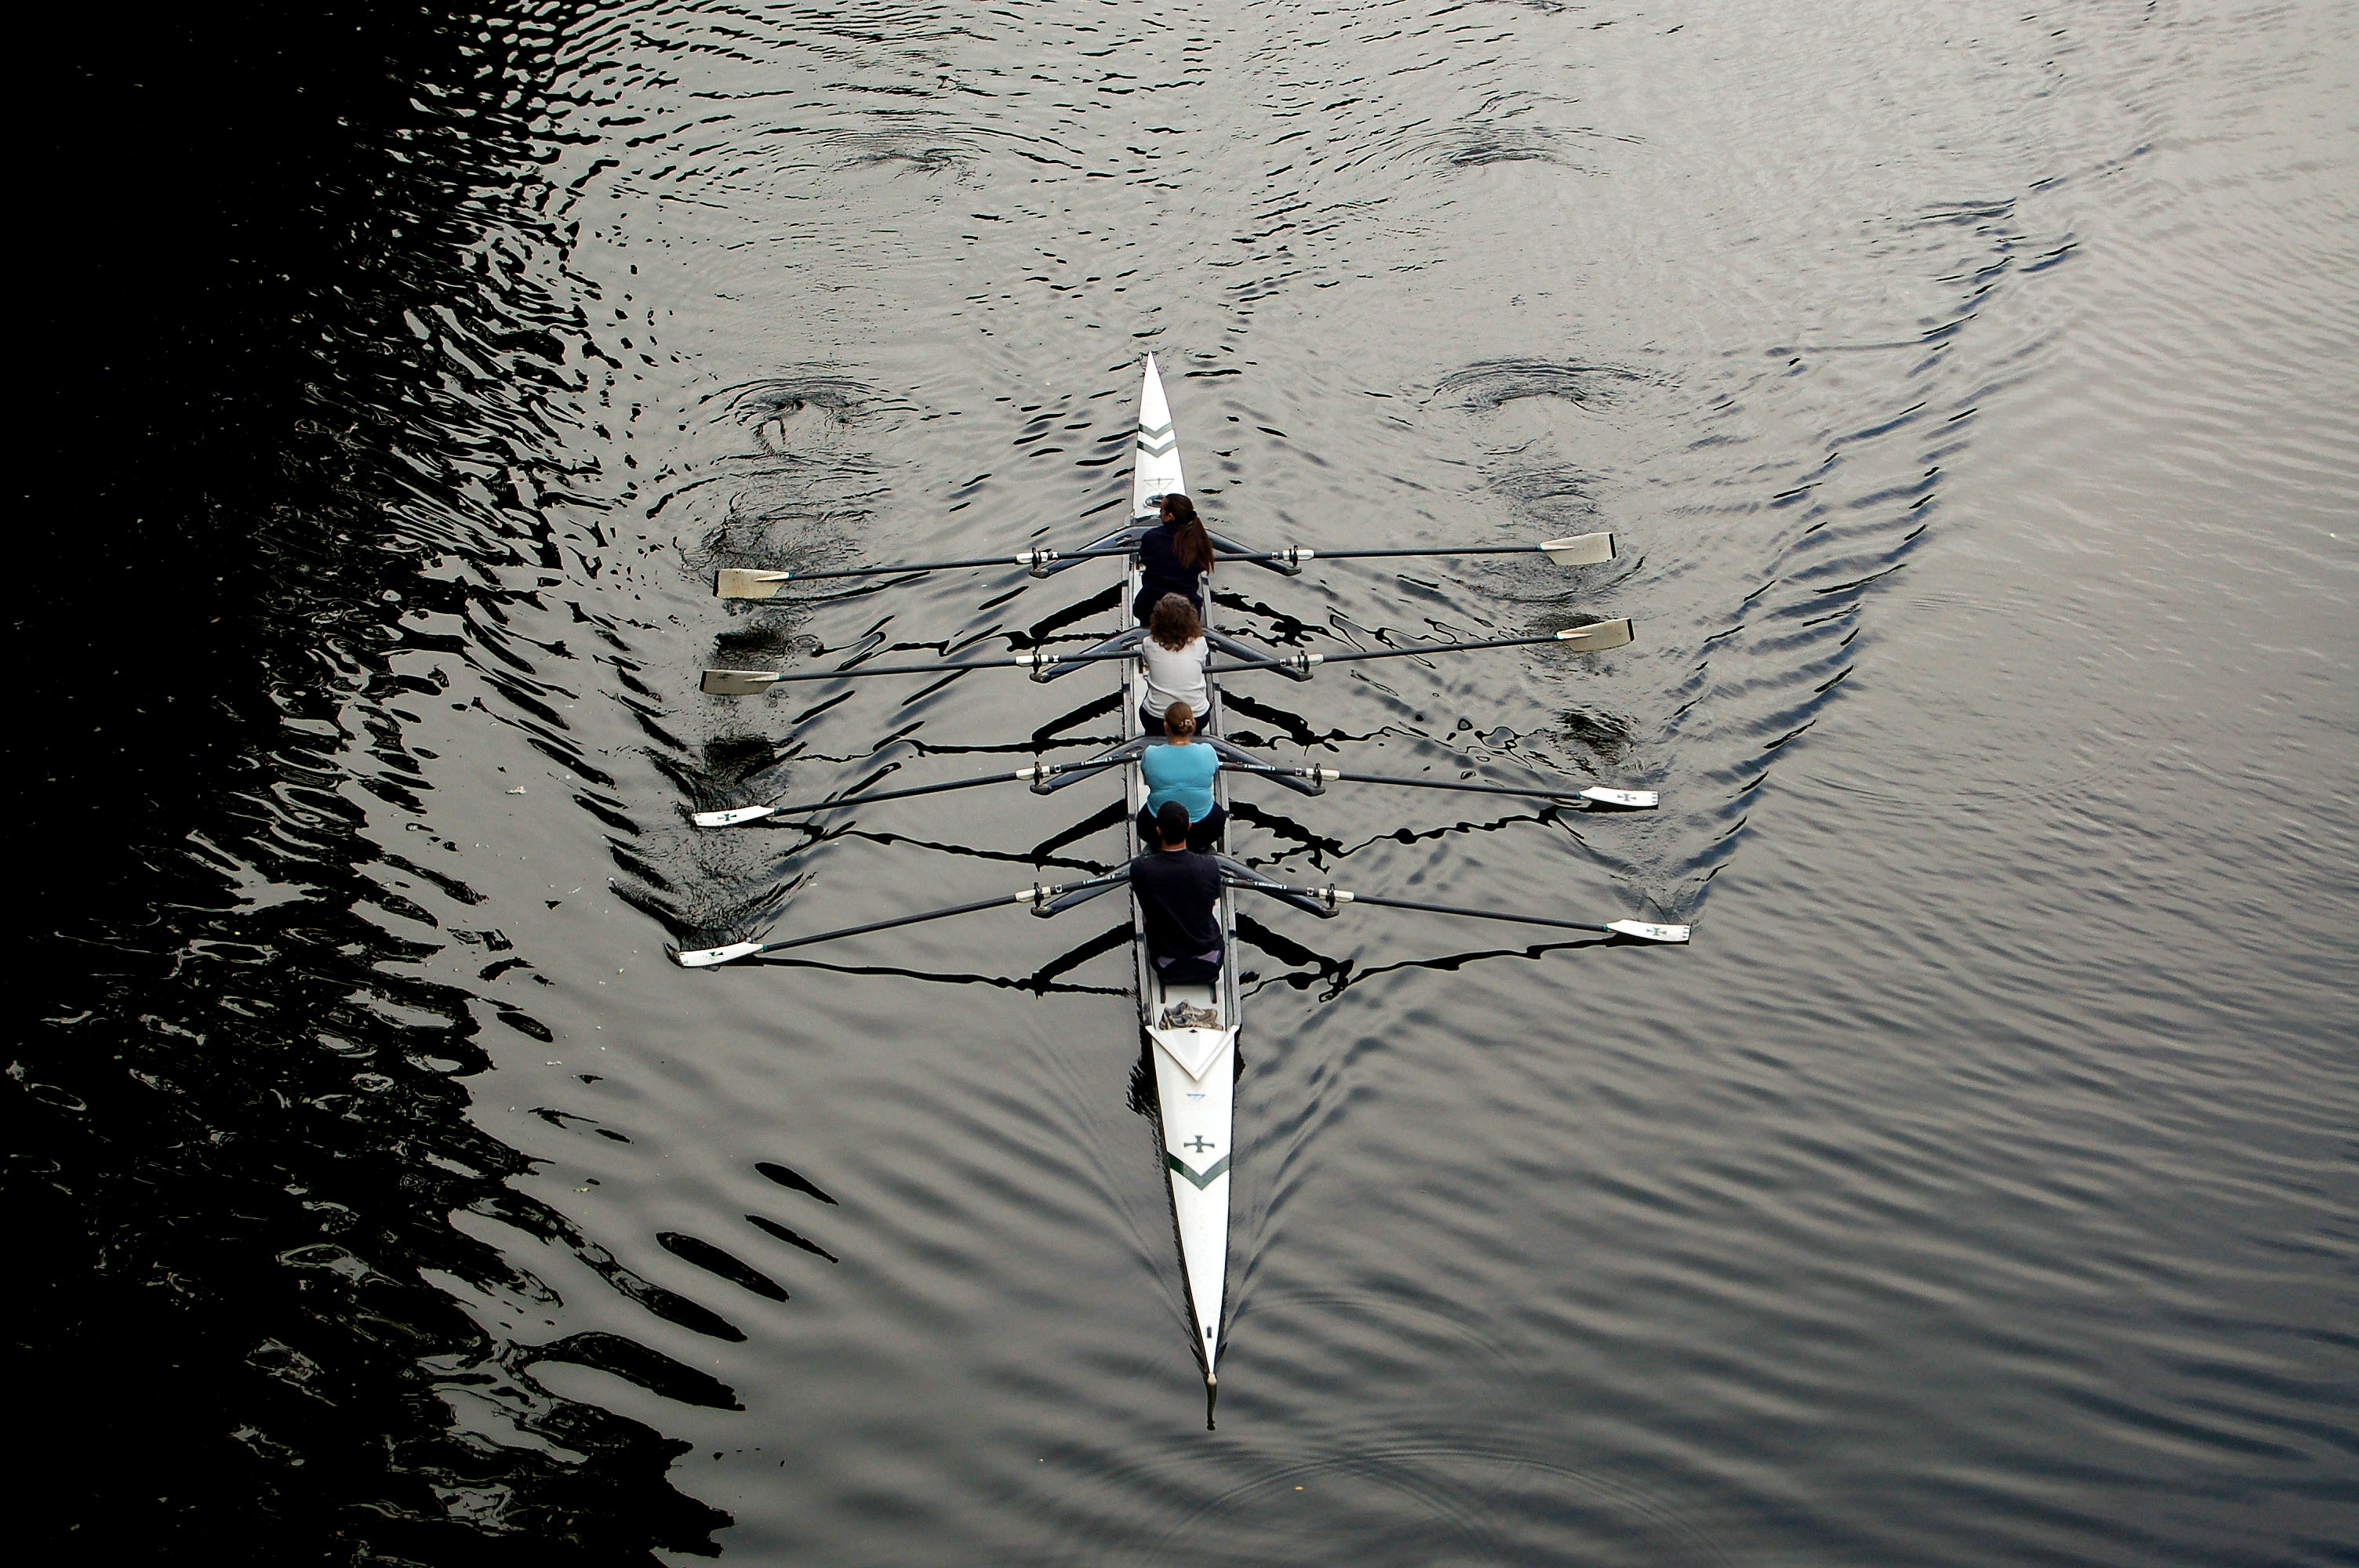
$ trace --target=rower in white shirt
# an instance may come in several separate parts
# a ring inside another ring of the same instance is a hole
[[[1210,708],[1205,670],[1210,650],[1198,610],[1189,600],[1176,593],[1164,595],[1154,606],[1141,646],[1147,688],[1139,717],[1145,734],[1163,734],[1166,713],[1175,701],[1185,704],[1200,727]]]

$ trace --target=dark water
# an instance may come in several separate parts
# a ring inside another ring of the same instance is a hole
[[[774,1563],[2317,1563],[2359,1562],[2359,1101],[2352,1026],[2358,934],[2359,26],[2337,5],[1988,8],[1265,5],[212,11],[161,31],[85,22],[41,151],[25,415],[18,760],[33,1012],[9,1068],[32,1529],[79,1553],[352,1563],[638,1562],[713,1552]],[[1246,796],[1245,853],[1299,878],[1449,902],[1693,921],[1690,949],[1608,947],[1397,913],[1254,912],[1222,1423],[1206,1434],[1136,1061],[1119,911],[922,925],[746,972],[681,974],[664,946],[853,924],[1107,863],[1121,837],[1092,793],[979,792],[699,837],[687,810],[1079,756],[1115,729],[1090,680],[887,680],[706,699],[697,672],[870,648],[993,648],[1109,625],[1103,579],[961,572],[734,613],[709,597],[713,567],[868,563],[1077,542],[1120,515],[1140,354],[1161,356],[1195,492],[1228,532],[1315,546],[1520,540],[1610,526],[1621,558],[1564,574],[1514,559],[1220,574],[1225,622],[1298,648],[1634,618],[1639,642],[1607,656],[1501,654],[1238,685],[1237,730],[1282,760],[1657,787],[1656,815],[1576,818],[1399,791]]]

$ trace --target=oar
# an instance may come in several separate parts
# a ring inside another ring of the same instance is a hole
[[[918,574],[953,569],[1009,565],[1027,568],[1035,575],[1046,576],[1053,563],[1076,561],[1089,557],[1126,553],[1127,547],[1091,547],[1071,552],[1040,549],[1016,555],[894,565],[811,570],[723,568],[716,572],[715,597],[724,599],[766,600],[776,598],[788,583],[825,579]]]
[[[1264,654],[1251,646],[1207,627],[1202,633],[1211,648],[1241,661],[1236,665],[1225,668],[1268,668],[1297,681],[1305,681],[1312,678],[1309,671],[1296,665],[1284,655]]]
[[[1123,871],[1079,882],[1049,886],[1037,885],[1011,896],[997,897],[803,936],[772,941],[738,943],[710,949],[676,953],[676,962],[686,968],[712,967],[759,955],[1013,904],[1031,906],[1046,913],[1055,913],[1049,906],[1075,892],[1128,881],[1127,867]]]
[[[1073,672],[1071,667],[1055,667],[1059,665],[1076,666],[1081,663],[1119,652],[1128,652],[1136,648],[1147,634],[1146,628],[1133,626],[1072,654],[1060,655],[1049,665],[1037,668],[1033,678],[1043,685]]]
[[[1265,766],[1255,754],[1219,737],[1203,737],[1223,762],[1245,769],[1259,769]],[[1282,772],[1275,772],[1270,774],[1274,783],[1295,793],[1310,795],[1321,793],[1321,786],[1305,779],[1299,774],[1289,775]]]
[[[1120,764],[1126,758],[1116,756],[1052,765],[1038,762],[1013,773],[996,773],[955,780],[832,798],[798,805],[767,804],[693,814],[691,820],[700,827],[726,827],[777,816],[790,816],[842,806],[939,794],[1012,782],[1030,783],[1037,790],[1058,775],[1099,771]]]
[[[1324,913],[1338,913],[1342,904],[1353,903],[1416,911],[1627,936],[1649,942],[1680,944],[1690,941],[1690,926],[1622,920],[1602,924],[1575,922],[1551,917],[1392,898],[1354,892],[1336,887],[1303,888],[1232,874],[1223,877],[1229,886],[1283,898],[1291,903],[1307,899],[1324,905]]]
[[[1649,809],[1659,806],[1658,792],[1589,786],[1579,789],[1538,789],[1458,781],[1351,773],[1314,764],[1301,768],[1259,763],[1223,762],[1223,770],[1280,778],[1308,779],[1315,787],[1334,781],[1468,792],[1569,803],[1580,801],[1625,809]]]
[[[788,672],[707,669],[701,674],[701,689],[707,695],[753,695],[780,682],[817,680],[1015,667],[1032,669],[1038,679],[1041,673],[1060,664],[1137,657],[1135,647],[1107,651],[1054,654],[1044,649],[1023,652],[1007,657],[975,661],[950,661],[893,665],[864,665],[828,670]]]
[[[1016,555],[816,570],[720,568],[715,575],[716,598],[763,600],[776,598],[791,582],[930,573],[936,571],[1000,566],[1024,567],[1034,576],[1046,577],[1084,559],[1128,553],[1133,545],[1127,540],[1119,545],[1094,544],[1073,551],[1038,549]],[[1216,558],[1266,565],[1295,576],[1309,560],[1542,553],[1556,566],[1597,565],[1614,558],[1614,536],[1609,532],[1516,545],[1322,550],[1296,546],[1272,551],[1249,550],[1215,535]]]
[[[1298,654],[1277,661],[1307,673],[1322,665],[1362,660],[1415,656],[1556,643],[1567,643],[1576,652],[1598,652],[1626,645],[1634,640],[1633,625],[1626,618],[1595,622],[1544,635],[1341,652],[1331,654]],[[1207,673],[1229,673],[1260,666],[1243,663],[1206,665]]]
[[[1223,550],[1217,559],[1277,563],[1298,568],[1304,562],[1313,560],[1542,553],[1556,566],[1600,565],[1615,557],[1614,535],[1607,532],[1550,539],[1535,544],[1328,550],[1292,546],[1277,551]]]

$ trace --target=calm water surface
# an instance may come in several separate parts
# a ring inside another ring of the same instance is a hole
[[[16,732],[30,870],[35,1014],[9,1068],[35,1459],[16,1476],[70,1551],[267,1561],[830,1563],[2303,1564],[2359,1562],[2359,21],[2342,5],[514,5],[470,16],[262,8],[84,38],[49,144],[54,297],[38,307],[25,659],[41,670]],[[1509,557],[1218,575],[1224,622],[1295,650],[1635,620],[1638,642],[1604,656],[1515,651],[1236,682],[1236,737],[1287,762],[1658,788],[1659,813],[1581,817],[1403,790],[1244,791],[1242,852],[1291,877],[1455,903],[1693,922],[1690,949],[1610,946],[1397,912],[1253,911],[1221,1426],[1207,1433],[1138,1062],[1123,911],[927,925],[717,975],[678,971],[665,948],[856,924],[1103,867],[1121,853],[1103,790],[974,792],[699,836],[689,810],[1081,757],[1116,732],[1093,678],[881,680],[705,698],[699,670],[1094,636],[1114,619],[1103,572],[817,584],[758,611],[711,598],[714,568],[869,564],[1078,543],[1122,516],[1141,355],[1160,356],[1194,491],[1221,530],[1268,545],[1495,544],[1610,527],[1620,558],[1564,573]]]

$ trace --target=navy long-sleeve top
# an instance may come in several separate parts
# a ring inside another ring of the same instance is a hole
[[[1192,957],[1218,952],[1223,945],[1215,910],[1222,882],[1219,868],[1212,856],[1183,849],[1175,850],[1157,849],[1136,857],[1129,866],[1131,885],[1137,898],[1148,949],[1155,957]]]
[[[1172,529],[1159,523],[1142,536],[1139,545],[1142,566],[1142,587],[1134,605],[1134,617],[1143,622],[1151,613],[1154,605],[1167,593],[1179,593],[1202,611],[1202,599],[1199,574],[1180,564],[1174,550]]]

